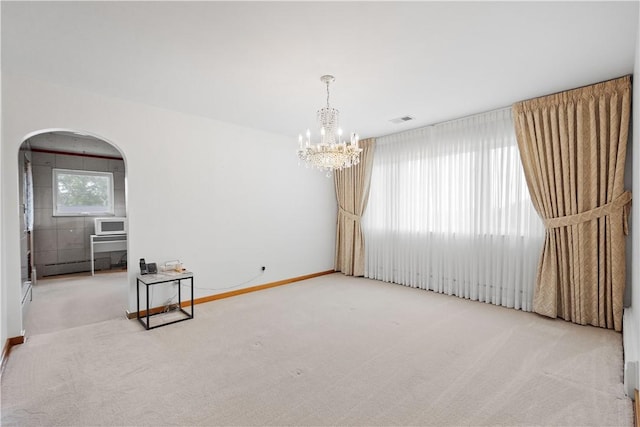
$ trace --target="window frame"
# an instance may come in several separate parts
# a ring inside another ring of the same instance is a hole
[[[114,177],[112,172],[55,168],[52,168],[52,183],[53,217],[88,217],[111,216],[115,216],[115,202]],[[58,176],[62,174],[101,177],[105,177],[109,179],[107,192],[108,200],[108,205],[105,210],[95,211],[83,211],[79,210],[73,211],[60,211],[58,205]]]

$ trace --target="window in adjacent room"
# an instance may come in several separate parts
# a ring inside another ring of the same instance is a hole
[[[97,216],[114,214],[114,195],[113,174],[109,172],[86,171],[82,170],[53,169],[53,196],[54,216]]]

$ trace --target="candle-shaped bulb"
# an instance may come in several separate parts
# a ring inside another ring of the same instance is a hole
[[[325,136],[325,129],[323,126],[320,131],[321,136]]]

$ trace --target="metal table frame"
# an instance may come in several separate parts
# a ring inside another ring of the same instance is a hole
[[[91,276],[95,275],[95,253],[99,253],[117,251],[127,251],[127,234],[107,234],[105,235],[90,235],[90,248],[91,252],[90,256],[91,268]]]
[[[155,274],[137,275],[136,293],[137,295],[137,311],[136,313],[138,321],[148,330],[191,319],[194,317],[194,280],[193,273],[189,272],[181,273],[161,273]],[[178,290],[178,309],[187,316],[179,319],[163,323],[150,327],[149,320],[151,316],[162,314],[162,312],[150,314],[150,309],[149,292],[150,286],[171,282],[177,282]],[[191,309],[190,313],[182,308],[181,291],[182,283],[180,281],[190,279],[191,295],[190,301]],[[146,286],[146,311],[145,316],[140,316],[140,282]]]

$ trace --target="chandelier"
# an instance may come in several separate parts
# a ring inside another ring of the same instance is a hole
[[[352,133],[347,143],[342,138],[342,131],[339,127],[339,111],[331,107],[329,103],[329,85],[336,79],[330,75],[323,75],[320,80],[327,85],[327,102],[326,106],[317,111],[317,120],[320,127],[320,141],[316,144],[311,144],[311,132],[307,128],[305,140],[300,133],[299,142],[298,157],[309,166],[326,172],[327,177],[330,177],[333,171],[351,167],[359,163],[362,150],[359,146],[359,138],[356,133]]]

